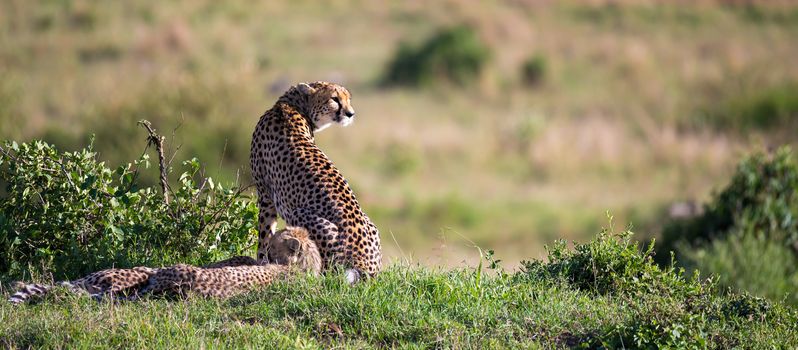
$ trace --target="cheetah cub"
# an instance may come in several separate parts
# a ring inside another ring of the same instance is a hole
[[[267,258],[269,263],[261,265],[241,266],[229,266],[217,268],[199,268],[194,266],[181,264],[161,269],[149,277],[147,285],[142,288],[137,297],[148,293],[155,294],[174,294],[183,296],[187,294],[194,294],[207,297],[225,298],[240,294],[258,287],[268,285],[277,279],[287,277],[296,272],[306,271],[317,275],[322,267],[322,261],[317,247],[305,229],[297,227],[290,227],[278,232],[269,238],[267,249]]]
[[[145,285],[148,280],[158,269],[143,267],[135,267],[128,269],[107,269],[95,272],[76,280],[59,282],[54,285],[38,284],[26,284],[21,282],[17,282],[17,292],[10,297],[8,301],[13,304],[19,304],[36,298],[40,298],[47,294],[56,285],[64,286],[74,293],[81,294],[88,294],[95,299],[102,299],[104,295],[111,294],[124,294],[132,292]]]
[[[101,300],[108,295],[113,297],[120,296],[131,296],[137,294],[139,289],[147,285],[150,277],[161,269],[141,266],[127,269],[114,268],[97,271],[74,281],[62,281],[53,285],[43,284],[28,284],[21,282],[15,283],[17,291],[7,300],[13,304],[19,304],[41,298],[56,286],[63,286],[73,293],[80,294],[87,294],[95,300]],[[203,268],[218,268],[230,266],[244,266],[259,265],[254,258],[246,256],[236,256],[228,259],[207,265]]]

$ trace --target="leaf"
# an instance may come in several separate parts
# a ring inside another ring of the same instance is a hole
[[[118,240],[122,240],[124,236],[124,231],[120,228],[112,224],[108,226],[109,230],[114,239]]]
[[[98,178],[94,175],[89,175],[89,177],[88,175],[82,184],[81,184],[80,188],[83,190],[87,189],[93,185],[97,179]]]
[[[0,174],[7,186],[8,197],[0,203],[0,226],[4,229],[12,222],[16,231],[5,230],[6,248],[11,247],[0,258],[9,261],[0,273],[18,274],[22,267],[38,269],[37,274],[52,267],[55,274],[80,275],[111,261],[128,264],[144,264],[181,261],[202,263],[219,255],[209,251],[245,252],[252,242],[252,232],[257,226],[257,206],[246,196],[223,190],[221,184],[209,179],[207,188],[195,202],[196,195],[200,193],[194,180],[196,175],[189,171],[181,176],[181,185],[168,205],[164,202],[157,184],[140,185],[130,165],[111,168],[99,161],[90,149],[64,153],[43,142],[18,143],[20,162],[14,162],[8,171]],[[201,169],[200,162],[194,160],[187,163],[191,170]],[[41,264],[58,255],[57,265]],[[59,169],[63,165],[68,173],[46,171],[42,169]],[[76,186],[82,190],[74,194]],[[7,165],[8,159],[0,157]]]
[[[128,185],[132,183],[134,178],[134,177],[133,173],[127,172],[129,173],[124,174],[122,178],[122,181],[123,185]]]

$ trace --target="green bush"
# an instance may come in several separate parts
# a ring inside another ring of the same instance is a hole
[[[527,59],[523,64],[521,72],[522,79],[524,84],[528,86],[533,87],[540,85],[545,77],[546,67],[546,61],[544,57],[539,55],[535,55]]]
[[[688,265],[705,273],[717,275],[719,286],[744,291],[778,301],[787,296],[787,302],[794,305],[798,305],[798,296],[795,292],[798,288],[798,259],[791,249],[780,243],[750,234],[739,233],[715,240],[705,246],[683,249]]]
[[[0,150],[0,183],[5,184],[5,192],[0,201],[0,273],[8,277],[20,277],[26,273],[52,272],[57,278],[72,277],[112,266],[125,267],[144,264],[154,266],[179,262],[200,264],[247,251],[254,243],[257,208],[235,188],[227,188],[209,178],[199,177],[200,165],[196,159],[184,162],[186,171],[182,173],[167,202],[159,189],[148,187],[141,188],[138,180],[140,169],[148,167],[149,160],[146,155],[133,163],[120,166],[114,170],[99,161],[92,147],[73,152],[60,152],[50,145],[41,141],[19,144],[7,141]]]
[[[675,251],[678,244],[690,246],[707,243],[716,238],[722,238],[734,232],[743,232],[765,237],[786,246],[794,246],[798,241],[798,166],[789,148],[785,147],[770,155],[759,153],[749,156],[740,163],[729,184],[721,191],[713,196],[712,200],[704,206],[704,214],[695,218],[676,220],[666,225],[658,253],[659,258],[668,257],[668,251]]]
[[[405,43],[401,44],[388,65],[382,80],[385,85],[423,86],[432,84],[438,81],[444,81],[460,85],[465,85],[477,78],[482,71],[490,56],[490,51],[480,40],[474,30],[467,26],[456,26],[456,27],[440,30],[418,47],[413,47]]]
[[[542,280],[551,279],[559,279],[579,290],[593,292],[601,295],[614,294],[625,294],[654,293],[666,295],[701,290],[701,285],[696,280],[688,281],[683,278],[681,272],[672,267],[663,269],[652,260],[653,244],[649,245],[645,250],[641,250],[636,242],[631,240],[632,232],[628,231],[619,234],[615,234],[605,229],[590,243],[576,245],[573,250],[568,249],[565,241],[559,241],[552,247],[548,249],[548,262],[534,261],[522,261],[523,270],[530,278]]]
[[[625,316],[590,331],[570,333],[573,342],[568,347],[591,348],[727,348],[741,346],[739,334],[754,322],[776,321],[772,325],[780,325],[780,305],[750,295],[719,292],[714,280],[701,281],[696,274],[686,279],[682,270],[673,267],[661,268],[652,260],[653,244],[643,250],[631,239],[632,233],[628,231],[617,234],[604,229],[595,239],[585,244],[576,244],[572,250],[562,241],[548,249],[548,261],[524,261],[522,270],[511,277],[515,284],[512,290],[520,290],[522,284],[549,285],[564,296],[568,289],[590,297],[594,306],[604,300],[622,301]]]
[[[686,267],[717,275],[721,286],[747,291],[757,295],[780,299],[788,292],[794,292],[798,283],[796,279],[796,270],[798,242],[798,166],[789,148],[782,148],[771,155],[759,153],[749,156],[740,163],[729,184],[704,205],[704,214],[694,218],[676,220],[668,223],[663,231],[661,245],[658,251],[659,262],[665,263],[670,251],[676,251],[679,262]],[[794,303],[798,302],[794,293],[787,301]]]

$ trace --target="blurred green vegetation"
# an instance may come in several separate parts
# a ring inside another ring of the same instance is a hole
[[[404,85],[417,86],[430,85],[434,83],[448,82],[460,85],[465,85],[472,82],[479,77],[490,56],[490,50],[481,42],[473,28],[462,25],[451,28],[442,29],[417,47],[412,47],[408,44],[401,43],[393,58],[388,64],[383,81],[385,85]]]
[[[668,256],[667,251],[676,251],[678,260],[688,267],[719,276],[721,285],[735,288],[776,299],[786,297],[790,303],[798,304],[798,295],[794,292],[798,287],[798,164],[788,147],[771,154],[756,153],[741,161],[729,184],[704,206],[704,213],[694,218],[676,220],[666,225],[662,236],[660,258]]]
[[[541,84],[545,76],[546,66],[546,62],[545,57],[540,55],[536,55],[528,58],[523,64],[521,72],[523,81],[526,85],[533,87]]]
[[[92,0],[32,1],[11,0],[0,3],[0,139],[22,141],[45,139],[63,150],[79,150],[93,140],[98,159],[112,169],[141,156],[146,135],[136,122],[148,118],[167,139],[168,157],[175,166],[196,157],[203,161],[199,172],[229,186],[251,184],[248,166],[249,140],[257,119],[289,85],[301,81],[334,80],[351,89],[358,120],[348,129],[327,129],[316,140],[352,184],[362,205],[386,236],[386,256],[396,258],[404,251],[445,264],[468,260],[473,251],[471,240],[493,250],[509,264],[543,253],[543,244],[557,238],[587,238],[608,209],[622,222],[633,222],[638,231],[655,233],[662,227],[669,204],[684,200],[705,200],[727,178],[741,155],[757,148],[795,142],[794,87],[798,79],[795,4],[756,2],[748,5],[708,2],[690,4],[615,2],[540,3],[527,1],[470,3],[455,0],[387,2],[344,0],[323,4],[308,1],[255,3],[240,1],[111,2]],[[403,43],[409,43],[402,59],[408,78],[446,82],[432,88],[381,89],[381,84]],[[151,169],[140,172],[142,186],[155,185],[158,173]]]
[[[782,243],[752,234],[733,234],[726,237],[714,239],[709,243],[698,248],[690,247],[682,247],[681,251],[685,255],[684,262],[692,269],[700,271],[706,275],[714,275],[718,280],[718,285],[724,288],[730,288],[736,291],[742,291],[773,300],[783,301],[792,305],[798,305],[798,270],[798,258],[795,251]]]
[[[791,82],[780,85],[757,89],[748,92],[727,97],[726,100],[716,101],[704,111],[703,116],[707,123],[715,127],[736,130],[740,132],[747,132],[754,129],[788,128],[794,130],[798,127],[798,82]],[[699,123],[702,118],[698,118]]]
[[[706,242],[716,238],[722,238],[734,232],[739,232],[757,235],[790,246],[798,242],[798,166],[789,148],[782,148],[772,154],[755,153],[741,161],[736,172],[728,184],[705,205],[703,214],[694,218],[673,221],[664,229],[661,247],[666,250],[673,250],[677,242],[684,241],[691,244]]]

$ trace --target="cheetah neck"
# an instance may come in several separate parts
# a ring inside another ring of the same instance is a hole
[[[295,109],[303,118],[306,121],[310,137],[313,138],[314,134],[314,130],[316,130],[316,125],[310,116],[310,111],[306,108],[310,103],[308,96],[302,93],[293,85],[289,90],[278,99],[277,104],[283,103]]]

